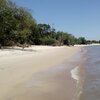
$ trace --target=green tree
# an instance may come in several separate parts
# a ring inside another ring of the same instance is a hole
[[[28,11],[24,8],[16,6],[14,3],[8,0],[0,0],[0,44],[5,46],[8,45],[14,45],[18,43],[23,44],[28,43],[30,41],[29,37],[32,33],[31,29],[34,25],[35,26],[36,23],[34,19]]]
[[[87,44],[87,42],[85,38],[83,37],[79,37],[78,40],[78,44]]]

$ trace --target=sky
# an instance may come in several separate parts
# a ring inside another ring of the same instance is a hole
[[[96,40],[100,40],[100,0],[11,0],[14,1],[17,5],[28,8],[32,14],[32,16],[36,19],[37,23],[44,23],[49,24],[54,27],[57,31],[62,31],[70,33],[76,36],[77,37],[82,37],[80,36],[87,38],[85,39]]]

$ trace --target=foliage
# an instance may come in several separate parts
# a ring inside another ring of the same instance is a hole
[[[13,3],[11,1],[5,0],[0,0],[1,4],[0,2],[0,44],[3,45],[13,45],[17,43],[17,42],[20,43],[25,44],[23,43],[27,42],[28,38],[27,40],[28,37],[31,33],[31,27],[35,25],[35,21],[32,17],[30,13],[24,8],[18,7]]]
[[[68,45],[83,44],[87,44],[87,42],[85,38],[83,37],[78,38],[78,39],[71,34],[64,32],[60,31],[56,32],[56,30],[48,24],[37,24],[35,20],[32,16],[30,12],[25,8],[19,7],[11,1],[7,0],[0,0],[0,47],[3,46],[11,46],[15,45],[22,46],[22,47],[26,45],[24,44],[31,45],[31,44],[38,45],[60,45],[58,46],[64,45]]]
[[[87,40],[83,37],[79,37],[81,38],[78,38],[78,44],[87,44]]]

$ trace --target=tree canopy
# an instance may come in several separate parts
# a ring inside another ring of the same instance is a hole
[[[68,32],[57,31],[48,24],[37,24],[36,20],[33,17],[29,11],[25,8],[17,6],[16,4],[9,0],[0,0],[0,45],[5,46],[11,46],[15,45],[19,46],[32,45],[32,44],[37,45],[55,45],[53,46],[60,45],[58,46],[65,45],[83,44],[87,44],[87,40],[83,37],[77,38],[71,34],[67,33]]]

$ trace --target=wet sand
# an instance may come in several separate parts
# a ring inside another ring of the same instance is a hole
[[[73,100],[74,95],[76,91],[76,84],[75,80],[72,79],[70,74],[70,70],[65,68],[65,67],[64,65],[62,69],[61,67],[53,68],[51,70],[51,68],[45,71],[34,74],[33,75],[31,79],[26,82],[23,83],[15,87],[17,91],[13,90],[10,92],[13,94],[8,94],[7,99],[12,100]]]
[[[79,52],[81,48],[77,46],[75,47],[51,47],[47,48],[41,47],[44,49],[32,47],[36,52],[32,51],[30,54],[30,52],[22,51],[25,53],[18,53],[18,51],[12,54],[10,53],[0,57],[0,100],[73,100],[74,95],[76,90],[76,81],[72,79],[70,71],[74,68],[66,64],[69,64],[64,62],[72,58],[75,54]],[[78,65],[72,64],[75,66],[77,66]]]

